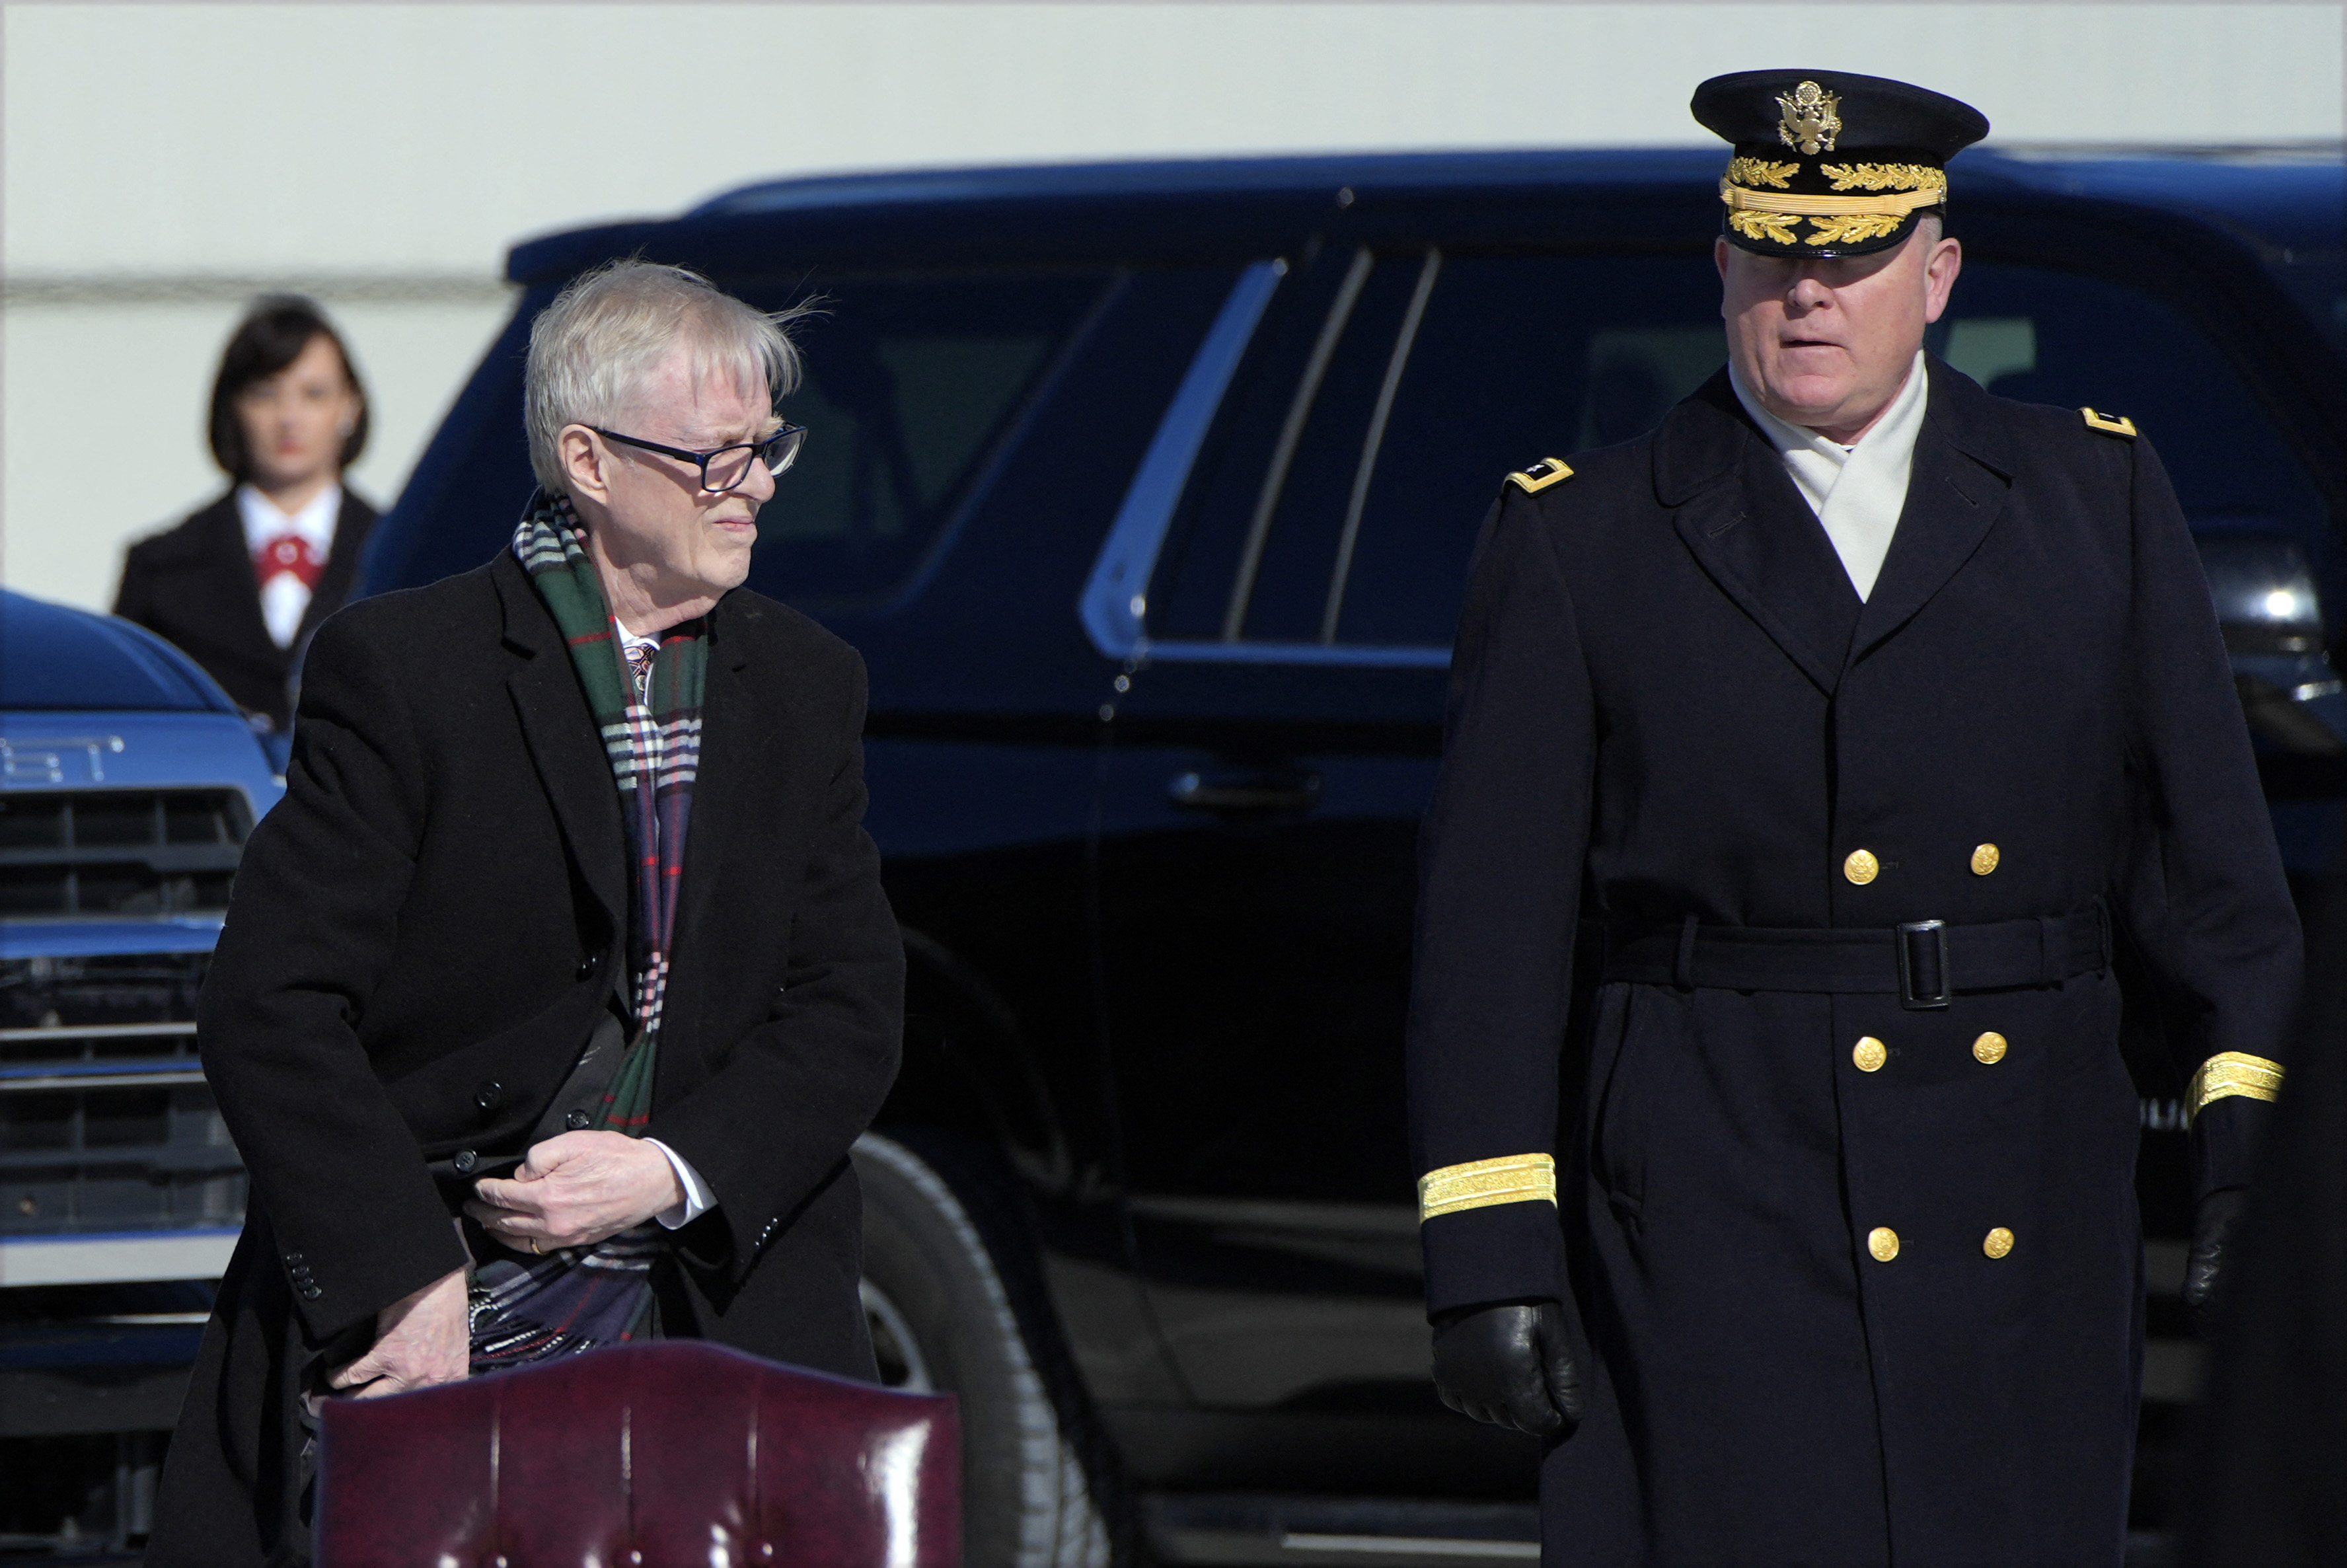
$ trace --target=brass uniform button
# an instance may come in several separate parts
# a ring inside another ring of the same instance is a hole
[[[1975,876],[1985,876],[1996,870],[2001,861],[2001,851],[1994,843],[1984,843],[1976,846],[1971,856],[1970,868]]]
[[[1861,848],[1851,852],[1843,862],[1843,874],[1850,883],[1860,886],[1870,884],[1880,874],[1880,862],[1870,851]]]
[[[2002,1259],[2010,1254],[2014,1245],[2014,1236],[2012,1230],[2000,1226],[1988,1231],[1983,1244],[1983,1251],[1989,1259]]]
[[[1875,1260],[1885,1263],[1894,1260],[1899,1255],[1901,1243],[1897,1233],[1889,1227],[1877,1227],[1870,1232],[1868,1238],[1869,1252]]]
[[[1860,1039],[1853,1049],[1852,1059],[1859,1071],[1870,1073],[1879,1071],[1887,1061],[1887,1048],[1879,1039],[1870,1036]]]
[[[1972,1047],[1972,1051],[1976,1060],[1983,1064],[1994,1065],[2006,1056],[2009,1042],[2003,1034],[1993,1031],[1987,1031],[1978,1035]]]

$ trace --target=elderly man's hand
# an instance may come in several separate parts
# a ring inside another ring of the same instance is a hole
[[[653,1144],[619,1133],[600,1131],[567,1132],[534,1145],[512,1180],[485,1179],[476,1184],[477,1199],[466,1204],[466,1212],[502,1243],[518,1251],[546,1251],[590,1245],[629,1229],[683,1202],[685,1194],[667,1157]]]
[[[355,1390],[354,1398],[373,1398],[466,1378],[469,1369],[469,1324],[466,1272],[459,1268],[378,1312],[376,1341],[364,1355],[330,1376],[330,1386],[340,1390]]]

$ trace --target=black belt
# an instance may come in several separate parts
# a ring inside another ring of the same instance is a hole
[[[1693,916],[1675,927],[1584,920],[1583,938],[1603,943],[1604,980],[1741,990],[1895,995],[1911,1010],[1945,1008],[1954,994],[2051,985],[2108,967],[2110,942],[2105,913],[2099,905],[2065,915],[1957,926],[1934,919],[1876,928],[1770,928],[1702,926]]]

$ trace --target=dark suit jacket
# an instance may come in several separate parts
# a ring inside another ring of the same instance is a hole
[[[1409,1062],[1418,1170],[1537,1153],[1559,1159],[1558,1205],[1519,1200],[1439,1214],[1423,1225],[1430,1307],[1552,1296],[1573,1307],[1594,1349],[1590,1416],[1544,1468],[1553,1562],[2116,1562],[2124,1536],[2142,1302],[2133,1173],[2140,1112],[2118,1045],[2120,986],[2107,965],[1911,1011],[1881,991],[1739,988],[1683,968],[1677,985],[1574,974],[1579,919],[1621,927],[1878,931],[1909,921],[1966,925],[2107,913],[2162,984],[2182,1072],[2222,1050],[2277,1057],[2298,975],[2299,934],[2213,609],[2183,517],[2150,444],[2088,428],[2077,412],[2006,402],[1934,361],[1903,511],[1872,595],[1861,605],[1819,524],[1721,374],[1637,441],[1573,458],[1575,475],[1529,495],[1510,485],[1481,544],[1453,661],[1446,754],[1426,825]],[[2247,1179],[2246,1128],[2270,1107],[2237,1098],[2210,1106],[2193,1131],[2203,1188]],[[1854,881],[1844,858],[1863,847],[1880,873]],[[1878,1261],[1876,1228],[1897,1232],[1896,1261]]]
[[[308,659],[287,795],[251,837],[198,1017],[206,1072],[251,1173],[251,1217],[222,1290],[173,1449],[152,1563],[258,1561],[297,1531],[303,1380],[365,1343],[376,1311],[466,1262],[428,1162],[466,1150],[518,1152],[604,1009],[624,950],[626,871],[618,793],[567,648],[523,570],[504,551],[488,566],[432,586],[356,603],[320,629]],[[709,1181],[719,1204],[675,1236],[686,1296],[664,1307],[664,1323],[772,1358],[850,1376],[875,1376],[858,1296],[861,1211],[846,1154],[893,1081],[900,1041],[902,948],[862,822],[865,673],[855,651],[791,609],[738,590],[712,611],[704,726],[650,1129]]]
[[[113,613],[149,628],[191,655],[246,712],[267,716],[281,732],[292,720],[293,679],[306,640],[347,600],[377,510],[345,487],[327,563],[292,645],[282,649],[272,640],[261,614],[258,584],[233,490],[168,530],[134,543],[128,549]]]

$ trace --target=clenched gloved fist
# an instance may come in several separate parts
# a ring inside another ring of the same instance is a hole
[[[2247,1189],[2237,1187],[2210,1192],[2198,1203],[2181,1295],[2197,1329],[2204,1337],[2213,1331],[2228,1257],[2239,1240],[2239,1221],[2245,1206]]]
[[[1437,1321],[1433,1333],[1433,1370],[1438,1389],[1447,1407],[1478,1419],[1542,1438],[1560,1435],[1579,1422],[1584,1409],[1581,1381],[1569,1348],[1563,1309],[1554,1302],[1468,1308]]]

